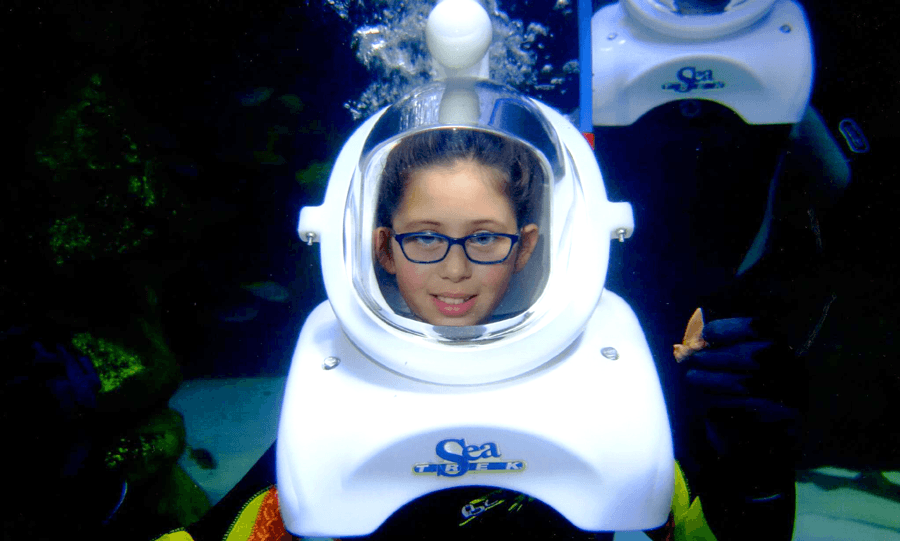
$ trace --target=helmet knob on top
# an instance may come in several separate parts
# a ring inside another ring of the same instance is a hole
[[[426,41],[440,78],[466,76],[489,79],[487,51],[492,40],[492,26],[488,15],[483,6],[475,0],[442,0],[433,9],[426,23]]]

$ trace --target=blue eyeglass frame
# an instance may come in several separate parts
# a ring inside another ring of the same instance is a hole
[[[418,264],[428,264],[439,263],[445,259],[454,245],[459,244],[468,260],[473,263],[483,265],[490,265],[502,263],[508,259],[512,252],[513,248],[521,236],[517,235],[489,232],[472,234],[459,238],[455,238],[437,233],[414,232],[410,233],[398,234],[392,231],[393,238],[397,241],[400,246],[404,256],[408,261]],[[504,258],[496,261],[485,262],[472,259],[469,255],[466,249],[465,242],[472,238],[486,235],[487,234],[507,238],[511,240],[509,251]],[[426,261],[414,260],[407,255],[403,246],[403,239],[418,236],[423,236],[438,237],[446,240],[448,244],[446,252],[440,259],[433,261]]]

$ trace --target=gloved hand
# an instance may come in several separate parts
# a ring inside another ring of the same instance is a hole
[[[800,405],[805,399],[806,388],[802,376],[802,363],[776,332],[757,319],[740,317],[702,322],[702,312],[699,308],[688,327],[684,343],[675,347],[676,356],[684,366],[692,420],[693,461],[698,465],[692,478],[711,526],[720,539],[754,539],[761,535],[768,539],[790,538],[794,514],[793,471],[800,421]]]
[[[100,462],[98,442],[105,433],[95,411],[100,384],[96,371],[88,358],[79,356],[56,340],[53,331],[39,327],[32,329],[22,327],[3,331],[0,345],[9,360],[10,374],[2,388],[3,422],[11,437],[9,443],[13,458],[6,479],[21,501],[39,502],[41,505],[26,505],[4,524],[15,538],[55,537],[84,529],[98,528],[121,497],[122,481],[106,474]],[[53,520],[47,520],[46,506],[57,506]]]
[[[693,351],[685,360],[685,377],[692,396],[696,398],[699,409],[706,419],[707,432],[713,446],[721,456],[731,456],[757,451],[777,439],[779,444],[791,443],[784,436],[795,437],[799,413],[798,405],[806,392],[799,377],[800,363],[791,350],[766,331],[763,324],[751,318],[731,318],[715,320],[701,325],[702,347]]]

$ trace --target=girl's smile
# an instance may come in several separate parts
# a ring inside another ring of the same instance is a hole
[[[470,296],[466,295],[452,295],[446,294],[444,295],[433,295],[434,302],[440,312],[449,317],[462,317],[474,306],[477,295]]]

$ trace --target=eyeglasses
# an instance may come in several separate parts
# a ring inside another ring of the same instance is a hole
[[[411,263],[428,264],[440,262],[446,257],[453,245],[459,244],[462,248],[469,261],[478,264],[500,264],[508,258],[514,245],[519,239],[518,235],[487,232],[481,232],[459,238],[453,238],[441,234],[429,232],[417,232],[393,235],[399,244],[404,255]]]

